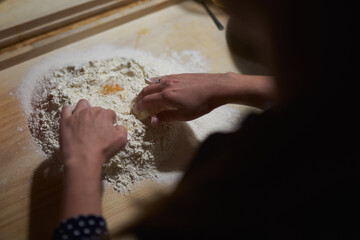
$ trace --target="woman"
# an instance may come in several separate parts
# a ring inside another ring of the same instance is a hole
[[[136,238],[155,239],[219,238],[242,237],[249,239],[269,238],[286,239],[339,239],[358,236],[351,218],[359,215],[355,203],[359,201],[354,190],[359,169],[353,149],[347,141],[353,125],[346,112],[336,115],[333,109],[343,109],[344,104],[354,104],[348,98],[350,89],[341,83],[348,69],[341,59],[345,59],[347,51],[350,47],[350,34],[345,34],[346,18],[335,18],[329,2],[315,1],[277,1],[246,0],[242,1],[223,1],[233,25],[233,36],[240,38],[245,35],[260,47],[263,59],[272,70],[274,77],[246,76],[233,73],[217,74],[186,74],[155,77],[153,83],[143,89],[137,98],[135,111],[152,111],[152,124],[156,125],[166,121],[184,121],[196,118],[223,104],[238,103],[265,109],[262,113],[249,116],[238,132],[212,135],[203,143],[175,191],[168,197],[159,201],[156,209],[126,231]],[[102,163],[123,148],[126,143],[126,129],[120,126],[113,128],[112,121],[115,115],[113,111],[90,107],[86,100],[80,100],[73,113],[67,105],[63,109],[61,123],[61,144],[65,169],[65,184],[62,217],[65,221],[55,232],[54,238],[67,236],[70,240],[86,232],[88,237],[106,237],[106,227],[101,215],[100,177]],[[79,226],[79,221],[93,223],[96,228],[75,232],[66,228],[69,223]],[[346,3],[336,4],[336,13],[340,14]]]

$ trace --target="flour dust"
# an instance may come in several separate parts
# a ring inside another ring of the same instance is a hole
[[[125,148],[103,165],[103,180],[112,185],[114,189],[120,192],[127,192],[132,185],[146,179],[157,179],[159,174],[158,167],[174,153],[176,140],[183,131],[184,123],[167,123],[155,128],[150,125],[148,120],[141,121],[132,114],[131,107],[135,97],[147,85],[144,79],[156,76],[186,72],[207,71],[204,64],[206,61],[198,51],[184,51],[184,56],[193,61],[189,66],[181,62],[181,53],[176,53],[176,58],[162,54],[161,58],[155,58],[149,53],[127,49],[112,51],[107,51],[108,58],[91,56],[87,53],[71,63],[65,63],[52,59],[42,69],[30,73],[19,88],[18,94],[28,118],[28,126],[37,143],[42,149],[47,157],[58,161],[59,147],[59,122],[62,105],[70,105],[75,106],[78,101],[83,98],[88,100],[91,106],[97,106],[116,111],[116,124],[125,126],[128,131],[128,141]]]

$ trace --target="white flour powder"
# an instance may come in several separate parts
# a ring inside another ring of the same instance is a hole
[[[140,91],[147,85],[143,79],[162,74],[149,66],[145,66],[133,59],[120,57],[101,60],[91,61],[81,67],[69,66],[56,71],[46,76],[35,89],[32,101],[33,111],[29,117],[29,126],[32,133],[42,147],[47,156],[52,156],[59,151],[59,120],[62,107],[66,103],[75,106],[78,101],[83,98],[88,100],[91,106],[99,106],[106,109],[113,109],[117,115],[117,124],[125,126],[128,131],[128,142],[125,148],[104,165],[104,179],[113,185],[119,191],[128,189],[130,185],[145,179],[150,179],[156,177],[156,169],[164,159],[168,158],[173,149],[173,141],[177,136],[181,127],[180,123],[173,123],[163,124],[156,128],[150,126],[149,121],[140,121],[131,112],[132,102]]]
[[[179,52],[168,50],[157,58],[147,52],[126,48],[116,48],[112,46],[105,45],[84,51],[61,53],[52,58],[48,58],[38,66],[34,66],[24,79],[18,90],[17,94],[25,112],[28,117],[29,128],[38,143],[48,157],[54,157],[59,150],[58,133],[61,108],[65,104],[75,105],[82,98],[87,99],[91,105],[114,110],[117,115],[117,123],[125,126],[128,131],[128,142],[125,148],[104,165],[104,180],[109,183],[119,192],[127,192],[131,185],[146,179],[155,179],[159,176],[161,181],[176,181],[181,175],[181,168],[176,168],[176,163],[190,158],[197,145],[210,134],[217,131],[231,131],[237,128],[240,117],[238,110],[227,106],[223,106],[200,118],[186,123],[177,123],[165,124],[155,128],[151,127],[148,122],[138,120],[131,112],[131,106],[134,99],[146,84],[144,78],[189,72],[207,72],[206,59],[197,51],[190,50]],[[175,161],[170,164],[175,164],[175,168],[159,171],[161,162],[169,158]]]

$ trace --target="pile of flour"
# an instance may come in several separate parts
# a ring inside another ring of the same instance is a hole
[[[31,97],[24,102],[28,117],[28,125],[32,134],[45,153],[47,157],[57,157],[59,150],[59,122],[62,105],[67,104],[75,106],[78,101],[83,98],[88,100],[91,106],[99,106],[106,109],[111,109],[115,111],[117,116],[117,124],[125,126],[128,131],[128,142],[125,148],[104,165],[104,180],[109,183],[119,192],[128,191],[131,185],[146,179],[153,179],[157,177],[157,169],[161,162],[170,157],[174,149],[174,141],[182,130],[182,123],[170,123],[154,128],[149,124],[149,120],[141,121],[132,114],[131,107],[135,97],[147,85],[144,79],[174,73],[174,63],[164,63],[160,65],[153,58],[141,58],[141,54],[130,57],[115,57],[89,61],[81,64],[64,66],[47,74],[37,81],[31,90]]]

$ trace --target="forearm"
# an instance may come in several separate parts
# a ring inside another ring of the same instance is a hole
[[[101,166],[97,166],[92,163],[79,161],[73,161],[74,164],[65,164],[64,181],[63,194],[62,209],[61,218],[64,220],[76,216],[80,215],[89,214],[101,215],[101,188],[100,184],[101,174]]]
[[[273,81],[272,77],[268,76],[264,76],[244,75],[233,73],[225,73],[220,76],[214,88],[214,92],[213,103],[216,107],[224,104],[231,103],[236,103],[250,106],[262,109],[271,103],[275,100],[275,90]]]

